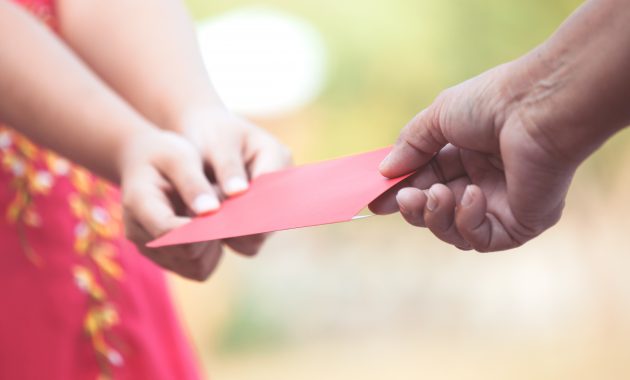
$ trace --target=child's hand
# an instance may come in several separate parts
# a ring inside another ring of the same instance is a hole
[[[222,245],[220,241],[215,241],[154,249],[146,248],[145,243],[169,231],[186,223],[190,220],[188,215],[208,212],[220,208],[213,189],[204,173],[202,160],[192,144],[175,133],[160,131],[156,129],[131,136],[126,144],[121,161],[121,183],[123,199],[125,229],[128,239],[135,243],[140,251],[163,268],[173,271],[185,277],[197,280],[204,280],[210,275],[218,263],[222,253]]]
[[[247,190],[249,181],[265,173],[275,171],[289,166],[292,160],[290,151],[270,134],[264,130],[233,114],[222,108],[217,109],[209,107],[188,112],[183,119],[179,132],[196,146],[204,161],[213,181],[217,183],[219,190],[214,196],[217,200],[226,197],[235,196]],[[237,252],[250,256],[256,254],[265,239],[265,235],[254,235],[224,240],[228,245]]]
[[[249,180],[265,173],[281,169],[291,164],[291,152],[270,134],[264,130],[222,108],[218,109],[209,107],[189,112],[183,117],[179,131],[183,136],[196,146],[223,194],[227,196],[238,195],[247,189]]]
[[[156,130],[131,136],[126,146],[121,165],[124,217],[127,237],[138,246],[139,250],[159,265],[188,278],[204,281],[212,272],[221,257],[223,243],[240,253],[250,256],[257,253],[265,239],[266,235],[255,235],[216,241],[152,249],[145,247],[146,243],[190,221],[190,215],[218,211],[222,198],[239,194],[247,190],[249,179],[288,166],[291,162],[290,152],[268,133],[243,120],[226,113],[207,112],[190,118],[180,134]],[[216,187],[211,184],[211,180],[218,182]]]

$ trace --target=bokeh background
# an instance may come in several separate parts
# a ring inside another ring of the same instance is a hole
[[[630,132],[621,132],[580,169],[570,193],[564,217],[558,225],[524,247],[506,253],[482,254],[458,251],[432,237],[426,230],[409,227],[398,216],[374,217],[348,223],[276,233],[256,259],[248,259],[229,253],[212,279],[202,284],[171,278],[180,309],[206,372],[214,379],[244,380],[287,379],[630,379],[630,248],[626,240],[630,227],[630,170]],[[374,149],[392,143],[402,126],[442,90],[496,65],[515,58],[542,42],[581,2],[577,0],[267,0],[187,0],[199,28],[200,42],[216,84],[229,106],[267,128],[293,149],[298,164]]]

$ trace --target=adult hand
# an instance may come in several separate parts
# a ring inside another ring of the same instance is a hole
[[[574,161],[565,159],[522,106],[510,96],[504,79],[510,75],[510,66],[502,66],[445,91],[430,106],[415,117],[403,130],[391,153],[380,166],[384,176],[395,177],[420,168],[420,170],[396,189],[381,197],[371,205],[376,213],[386,213],[399,210],[408,222],[416,226],[427,227],[439,238],[462,249],[475,249],[479,251],[492,251],[513,248],[536,236],[557,222],[563,209],[565,196],[576,166]]]
[[[503,250],[519,246],[555,224],[560,218],[568,188],[577,167],[589,152],[595,149],[609,132],[603,128],[595,133],[571,126],[571,120],[564,115],[576,99],[572,97],[563,98],[563,104],[548,107],[545,102],[555,103],[559,95],[556,90],[564,85],[564,78],[556,77],[560,83],[548,82],[549,87],[542,86],[538,78],[532,77],[531,61],[516,61],[496,68],[443,92],[430,106],[415,117],[403,130],[391,153],[380,166],[383,176],[394,177],[419,169],[417,173],[372,203],[371,208],[376,213],[388,213],[400,210],[404,218],[412,225],[429,228],[433,234],[442,240],[462,249],[474,249],[481,252]]]
[[[627,69],[630,58],[627,36],[630,31],[630,9],[623,0],[590,0],[577,10],[550,39],[520,59],[493,69],[477,77],[445,91],[430,106],[415,117],[403,130],[391,153],[381,165],[382,175],[394,177],[419,169],[416,173],[397,188],[376,200],[370,207],[377,213],[393,212],[399,209],[406,220],[414,225],[427,227],[439,238],[460,248],[493,251],[516,247],[538,235],[559,220],[568,188],[577,167],[610,136],[630,123],[630,73]]]

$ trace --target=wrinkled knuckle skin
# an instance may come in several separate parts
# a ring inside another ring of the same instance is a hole
[[[434,103],[440,103],[442,102],[450,96],[453,92],[455,87],[449,87],[440,91],[434,101]]]

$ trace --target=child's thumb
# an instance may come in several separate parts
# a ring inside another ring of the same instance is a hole
[[[203,214],[212,212],[218,210],[220,206],[219,198],[205,175],[202,162],[200,157],[192,154],[169,159],[161,169],[162,173],[167,177],[188,208],[196,214]]]

